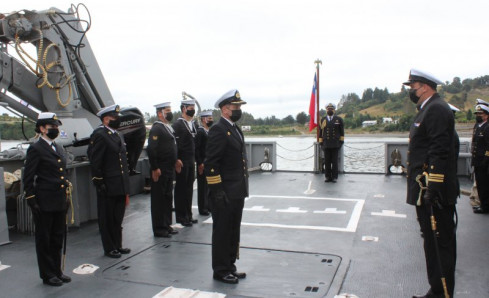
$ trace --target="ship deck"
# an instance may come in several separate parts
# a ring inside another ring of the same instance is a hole
[[[341,293],[355,294],[359,297],[410,297],[415,293],[424,294],[428,289],[422,243],[414,208],[405,203],[405,177],[374,174],[342,174],[337,183],[324,183],[323,175],[301,172],[275,172],[271,173],[251,173],[250,178],[250,197],[246,200],[241,229],[240,258],[237,262],[238,270],[246,272],[248,276],[236,285],[223,284],[212,279],[211,258],[211,244],[212,221],[210,217],[199,216],[195,208],[194,215],[200,222],[192,227],[174,226],[181,232],[170,239],[152,237],[149,194],[141,194],[132,197],[124,219],[124,245],[133,251],[119,259],[104,258],[96,221],[89,222],[69,231],[65,273],[73,278],[72,282],[61,287],[44,286],[39,278],[33,237],[10,231],[11,244],[0,246],[0,262],[10,268],[0,271],[0,297],[153,297],[168,287],[203,291],[197,297],[211,297],[210,292],[222,293],[230,297],[332,297]],[[489,272],[486,268],[489,258],[487,251],[487,225],[489,215],[473,215],[467,196],[461,196],[458,205],[458,255],[456,275],[456,297],[489,297]],[[89,275],[77,275],[71,271],[82,264],[93,264],[101,268]],[[462,188],[469,189],[472,183],[467,178],[460,178]]]

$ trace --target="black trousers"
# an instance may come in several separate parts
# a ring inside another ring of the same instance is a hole
[[[456,209],[454,204],[449,206],[445,206],[441,209],[433,207],[434,214],[437,224],[437,239],[441,262],[441,267],[443,270],[443,275],[446,279],[448,294],[453,297],[455,283],[456,251],[456,237],[454,217]],[[436,295],[444,295],[441,279],[440,265],[437,259],[436,248],[430,219],[431,213],[429,206],[424,205],[416,207],[417,216],[422,231],[424,235],[424,247],[428,279],[431,288],[431,292]]]
[[[325,175],[326,179],[337,179],[338,177],[338,154],[339,148],[325,148],[324,150],[325,164]]]
[[[200,214],[204,213],[209,211],[208,202],[208,188],[206,178],[204,174],[200,175],[201,174],[197,174],[198,192],[198,209]]]
[[[176,174],[176,180],[174,198],[176,221],[178,223],[184,223],[192,221],[192,205],[193,189],[193,185],[195,178],[195,167],[193,163],[191,166],[185,165],[182,168],[181,172]]]
[[[487,167],[481,166],[475,166],[474,169],[475,177],[479,199],[481,203],[481,208],[489,210],[489,176],[487,172]]]
[[[239,259],[240,228],[244,203],[244,199],[235,200],[231,200],[226,204],[217,204],[210,194],[210,205],[212,212],[213,225],[212,242],[212,266],[214,273],[223,276],[228,274],[237,270],[235,265],[236,259]]]
[[[98,192],[97,195],[98,219],[99,229],[101,236],[104,251],[109,252],[117,249],[122,248],[122,224],[125,212],[125,196],[109,196],[105,193]]]
[[[40,276],[41,279],[49,279],[62,274],[61,267],[61,262],[63,239],[66,226],[66,211],[51,212],[41,211],[39,216],[34,216],[35,230],[35,237],[36,251]]]
[[[161,175],[156,183],[151,178],[151,209],[152,227],[154,233],[160,233],[166,231],[168,231],[172,222],[173,178]]]

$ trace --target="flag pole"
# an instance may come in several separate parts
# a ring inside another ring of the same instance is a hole
[[[319,88],[319,64],[322,64],[322,62],[319,58],[315,60],[317,76],[316,89],[316,121],[317,119],[316,134],[317,142],[319,142],[320,122],[320,116],[319,109],[320,111],[319,100],[319,93],[320,95]]]

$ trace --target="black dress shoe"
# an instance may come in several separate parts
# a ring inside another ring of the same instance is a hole
[[[482,214],[489,213],[489,207],[488,209],[480,207],[476,208],[475,209],[474,207],[473,212],[477,214]]]
[[[67,276],[68,275],[60,274],[62,275],[58,276],[58,280],[59,278],[63,283],[67,283],[71,282],[71,277]]]
[[[192,218],[191,223],[194,224],[198,223],[198,219],[193,219]]]
[[[204,216],[208,216],[211,214],[207,211],[203,212],[201,212],[200,215]]]
[[[331,182],[336,183],[337,182],[336,179],[331,179]]]
[[[45,279],[44,278],[43,283],[52,286],[62,286],[63,282],[57,277],[51,277],[53,278]]]
[[[130,176],[138,175],[142,173],[141,172],[134,170],[130,170],[129,175]]]
[[[171,238],[171,236],[168,231],[164,231],[160,232],[156,232],[154,233],[154,237],[158,237]]]
[[[169,234],[174,235],[180,233],[178,231],[172,228],[169,228],[168,231]]]
[[[191,227],[193,225],[192,222],[182,222],[181,224],[182,226]]]
[[[325,182],[330,182],[333,180],[331,178],[327,178],[326,177]]]
[[[111,258],[120,258],[121,256],[120,252],[117,250],[112,250],[114,251],[106,252],[105,251],[105,256],[107,256]]]
[[[213,278],[214,279],[225,283],[232,284],[236,284],[239,282],[238,279],[238,278],[231,274],[228,274],[224,276],[220,276],[220,275],[214,273]]]
[[[131,249],[127,248],[119,248],[118,251],[120,254],[129,254],[131,251]]]
[[[230,273],[237,278],[239,279],[243,279],[246,278],[246,273],[244,272],[239,272],[235,271],[235,272]]]

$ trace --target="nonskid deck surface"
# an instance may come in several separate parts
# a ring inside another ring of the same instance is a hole
[[[362,297],[409,297],[415,293],[424,293],[428,289],[420,234],[413,206],[405,204],[405,178],[400,176],[369,175],[365,174],[341,175],[337,183],[324,183],[324,176],[308,173],[279,172],[275,173],[255,173],[250,176],[250,196],[246,202],[242,222],[240,259],[237,263],[238,270],[247,272],[248,276],[237,285],[222,284],[212,279],[210,248],[212,224],[211,218],[200,216],[195,208],[193,216],[199,219],[199,223],[189,228],[177,228],[181,232],[170,239],[154,238],[151,229],[149,195],[133,196],[124,221],[124,245],[131,248],[132,252],[120,259],[110,259],[102,255],[101,243],[96,222],[91,222],[69,232],[66,271],[73,279],[72,283],[56,288],[43,285],[38,274],[33,237],[11,233],[11,245],[0,246],[0,262],[11,267],[0,272],[0,297],[20,297],[24,296],[53,297],[151,297],[170,286],[225,294],[230,297],[332,297],[339,293],[350,293]],[[467,196],[459,200],[458,257],[456,277],[456,297],[488,297],[489,272],[484,268],[489,262],[487,251],[487,223],[489,216],[472,214]],[[100,267],[93,275],[76,275],[70,271],[86,262]],[[471,181],[461,179],[462,187],[468,189]]]

